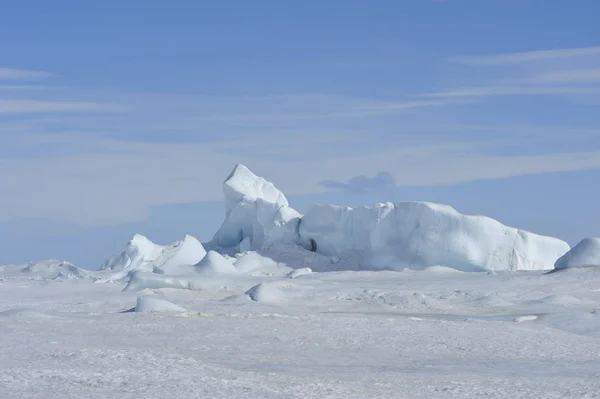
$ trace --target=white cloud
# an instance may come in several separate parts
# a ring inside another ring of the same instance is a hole
[[[505,64],[517,64],[540,61],[563,59],[577,57],[595,56],[600,54],[600,46],[598,47],[592,47],[572,48],[549,50],[541,50],[524,52],[501,54],[482,56],[468,56],[451,58],[451,61],[468,64],[486,64],[490,65]]]
[[[426,95],[427,97],[438,98],[480,97],[499,96],[524,95],[534,96],[538,95],[555,96],[578,95],[596,95],[600,94],[600,87],[561,86],[524,86],[492,86],[470,87],[462,88],[454,90],[431,93]]]
[[[0,80],[21,80],[25,81],[30,80],[36,80],[52,78],[59,76],[48,72],[31,70],[11,68],[0,68]]]
[[[71,221],[87,226],[127,223],[144,219],[150,207],[165,204],[222,199],[221,182],[236,162],[245,163],[257,173],[273,181],[287,194],[294,195],[325,191],[318,182],[326,178],[345,181],[359,174],[373,175],[381,170],[389,170],[399,185],[438,185],[539,173],[600,168],[600,151],[528,156],[498,156],[484,155],[473,143],[404,146],[390,145],[384,150],[375,153],[337,154],[324,159],[311,159],[310,154],[300,159],[277,160],[247,152],[238,156],[228,153],[226,144],[178,143],[123,143],[113,140],[95,138],[91,143],[98,151],[93,154],[31,159],[20,158],[0,160],[0,186],[4,188],[3,195],[0,199],[0,221],[21,217],[53,219]],[[271,149],[276,151],[289,145],[285,141],[271,143]],[[62,140],[72,140],[68,135]]]
[[[546,83],[600,83],[600,68],[593,68],[591,69],[563,70],[541,73],[536,75],[531,79],[535,82]]]
[[[0,114],[19,114],[42,113],[82,112],[87,111],[124,111],[131,110],[133,107],[116,104],[79,101],[53,101],[31,100],[0,100]]]

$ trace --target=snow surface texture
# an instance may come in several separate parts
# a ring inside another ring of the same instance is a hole
[[[110,258],[101,266],[100,270],[112,271],[117,272],[100,282],[113,281],[118,281],[125,278],[132,273],[141,271],[152,272],[162,274],[179,275],[188,274],[193,271],[193,266],[204,258],[206,251],[200,242],[195,238],[187,234],[182,241],[177,241],[170,245],[159,245],[155,244],[141,234],[136,234],[122,252]]]
[[[9,279],[0,282],[0,398],[56,399],[207,398],[330,398],[391,398],[404,399],[481,398],[524,399],[600,398],[600,274],[574,269],[570,273],[545,275],[538,272],[508,273],[445,273],[433,268],[429,271],[356,271],[317,273],[290,280],[283,277],[235,275],[202,276],[198,281],[208,285],[197,291],[164,288],[122,292],[123,283],[94,284],[88,279],[44,281]],[[145,273],[160,278],[165,275]],[[135,306],[139,312],[128,311]]]
[[[567,243],[555,238],[542,236],[507,226],[489,217],[464,215],[445,205],[422,202],[381,203],[370,207],[353,208],[330,205],[314,205],[304,217],[290,207],[285,196],[270,183],[254,174],[243,165],[237,165],[224,184],[226,211],[225,221],[209,245],[212,249],[257,250],[279,260],[281,255],[290,255],[290,248],[295,246],[296,258],[289,259],[295,266],[310,265],[310,261],[302,260],[307,250],[321,255],[319,269],[384,269],[401,270],[405,268],[422,269],[429,266],[441,265],[465,271],[500,270],[550,270],[557,259],[570,249]]]
[[[88,273],[68,262],[52,259],[48,259],[25,264],[0,266],[0,278],[7,278],[38,279],[42,280],[51,279],[69,279],[86,277]]]
[[[600,238],[586,238],[580,242],[568,252],[557,260],[555,264],[555,269],[577,268],[586,267],[600,267]]]

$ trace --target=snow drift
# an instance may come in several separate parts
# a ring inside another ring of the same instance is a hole
[[[543,236],[506,226],[489,217],[464,215],[449,206],[424,202],[379,203],[371,207],[354,208],[329,205],[315,205],[303,216],[290,207],[286,198],[273,184],[255,175],[243,165],[237,165],[224,183],[226,210],[225,221],[208,246],[239,251],[241,247],[272,254],[278,252],[277,248],[290,245],[323,255],[339,265],[331,269],[349,268],[401,270],[405,268],[422,269],[429,266],[440,265],[466,271],[493,270],[551,270],[555,261],[570,249],[567,243],[555,238]]]
[[[137,298],[136,306],[134,309],[135,312],[152,313],[182,313],[188,310],[167,300],[162,298],[151,295],[144,295]]]
[[[591,238],[586,238],[580,242],[568,252],[558,259],[554,265],[555,269],[577,268],[588,267],[600,267],[600,238],[590,237]]]

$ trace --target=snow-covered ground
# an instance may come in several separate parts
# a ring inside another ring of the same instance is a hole
[[[229,276],[227,282],[199,291],[171,289],[123,291],[124,283],[96,284],[93,279],[49,280],[4,278],[0,286],[0,397],[5,398],[295,398],[457,398],[480,397],[511,398],[600,398],[600,273],[576,269],[547,274],[540,272],[502,273],[465,273],[439,267],[420,271],[351,271],[307,274],[293,278],[259,275]],[[164,306],[165,300],[179,307]]]
[[[587,238],[571,250],[566,242],[509,227],[484,216],[466,216],[445,205],[420,202],[389,203],[357,208],[317,205],[304,216],[292,209],[283,194],[271,183],[239,164],[224,183],[226,218],[211,242],[203,244],[189,235],[170,245],[157,245],[139,233],[96,271],[84,271],[67,262],[52,260],[0,267],[0,398],[473,398],[600,398],[600,238]]]

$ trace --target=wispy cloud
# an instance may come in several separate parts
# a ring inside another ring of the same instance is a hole
[[[41,71],[23,69],[9,68],[0,68],[0,80],[28,81],[33,80],[38,80],[52,78],[59,76],[52,73]]]
[[[396,187],[395,179],[389,171],[383,171],[372,177],[362,175],[353,177],[346,182],[342,182],[333,180],[322,180],[319,184],[327,189],[342,190],[360,194],[373,191],[384,191]]]
[[[568,58],[600,55],[600,46],[596,47],[590,47],[572,48],[548,50],[540,50],[524,52],[501,54],[481,56],[473,56],[453,57],[451,61],[468,64],[486,64],[490,65],[509,64],[518,64],[539,61],[555,60]]]
[[[536,75],[531,79],[535,82],[544,83],[600,83],[600,68],[593,68],[589,69],[561,70],[542,73]]]
[[[226,151],[223,144],[218,145],[195,143],[125,143],[114,140],[97,138],[91,142],[96,151],[92,153],[68,155],[50,158],[0,159],[0,185],[6,189],[0,200],[0,220],[9,220],[15,217],[40,217],[71,221],[88,226],[133,222],[144,219],[151,207],[164,204],[212,200],[222,200],[221,185],[222,179],[237,162],[245,163],[258,174],[266,176],[289,195],[313,193],[327,190],[319,181],[318,176],[329,177],[333,181],[360,188],[370,187],[372,182],[368,177],[366,186],[355,179],[359,175],[376,175],[382,169],[390,171],[381,181],[389,183],[393,179],[400,185],[440,185],[537,173],[600,168],[600,151],[591,151],[536,155],[486,155],[476,144],[468,143],[458,146],[454,143],[412,146],[392,146],[376,153],[334,154],[325,159],[311,160],[310,153],[303,159],[279,160],[264,157],[248,152],[234,155]],[[272,149],[277,150],[281,144],[275,141]]]
[[[132,109],[132,107],[123,105],[106,103],[75,101],[52,101],[30,100],[0,100],[0,114],[21,114],[44,113],[62,113],[75,112],[98,111],[127,111]]]
[[[475,97],[524,95],[528,96],[547,95],[561,96],[568,95],[595,95],[600,94],[600,87],[561,86],[482,86],[480,87],[466,88],[427,94],[426,97],[440,98]]]
[[[410,101],[380,101],[333,96],[313,95],[302,95],[300,96],[282,96],[246,97],[241,102],[239,98],[231,98],[227,100],[230,108],[228,113],[210,112],[210,107],[204,107],[203,115],[198,115],[188,119],[199,122],[215,122],[265,124],[325,119],[348,118],[356,118],[373,116],[398,114],[413,109],[442,106],[449,104],[450,100],[446,99]]]

